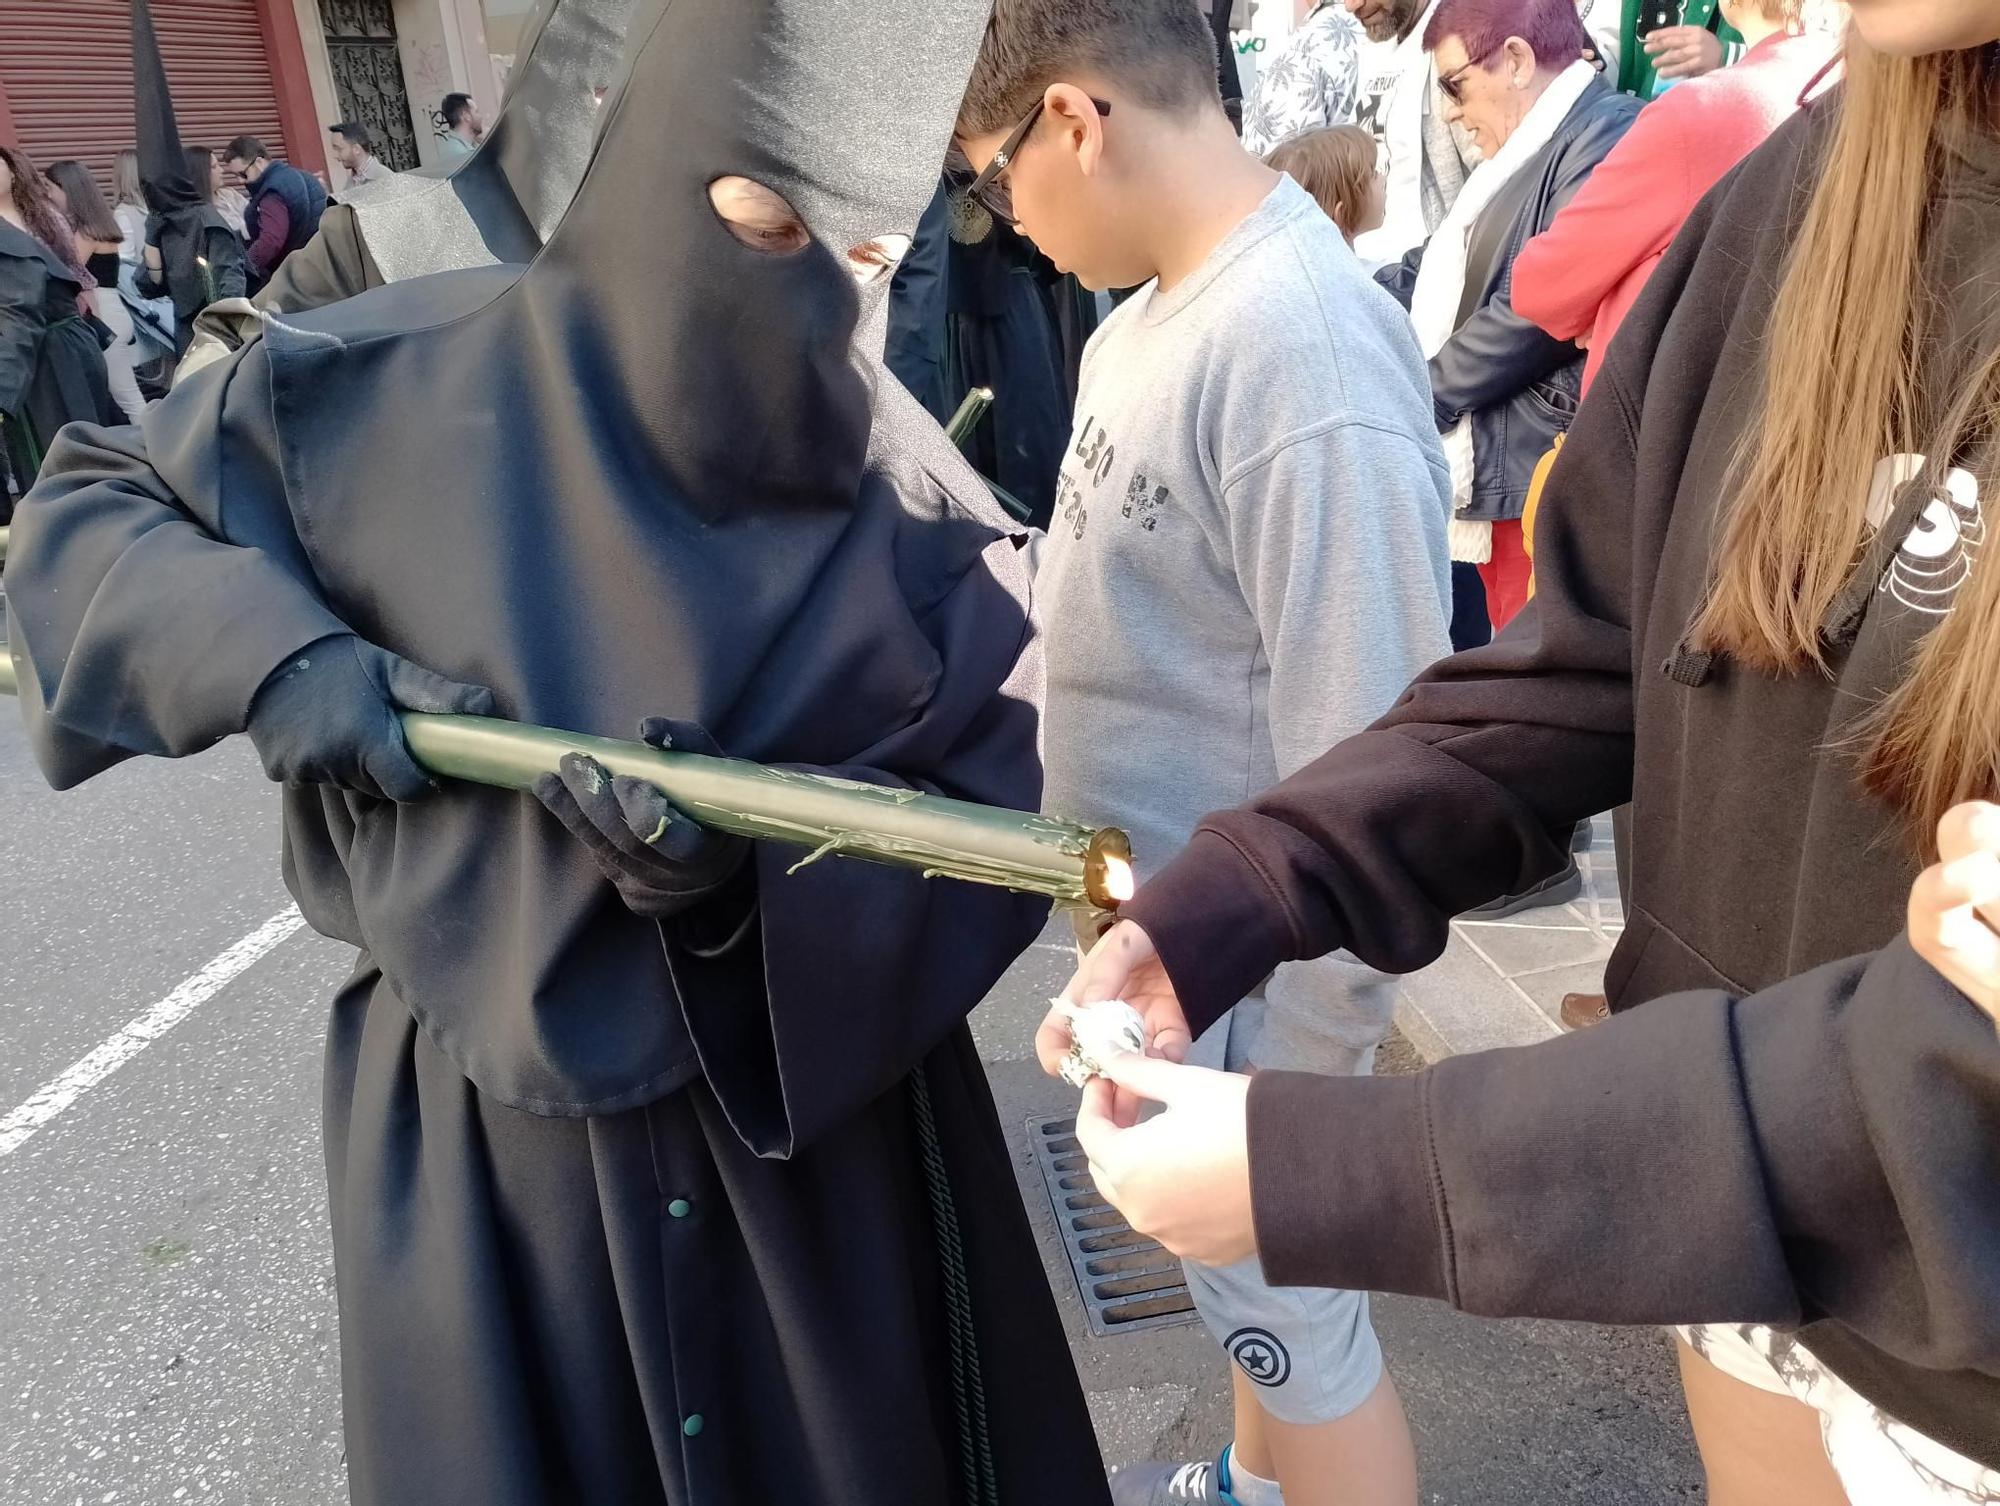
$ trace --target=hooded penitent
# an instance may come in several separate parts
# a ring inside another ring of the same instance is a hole
[[[191,340],[193,317],[209,302],[241,292],[242,247],[208,196],[208,185],[192,178],[178,131],[175,112],[147,0],[132,0],[131,27],[135,99],[135,134],[143,193],[156,224],[152,233],[161,255],[161,273],[175,310],[177,345],[185,352]]]
[[[514,719],[628,738],[648,714],[699,721],[729,753],[1033,809],[1039,661],[1012,527],[932,420],[881,368],[873,335],[889,279],[857,288],[847,248],[913,230],[929,197],[986,14],[986,0],[936,0],[917,13],[901,0],[639,0],[628,56],[575,203],[534,262],[405,281],[291,320],[158,404],[140,431],[70,433],[16,527],[8,578],[23,706],[44,771],[68,785],[134,752],[190,752],[240,727],[265,677],[344,628],[495,696]],[[286,790],[287,877],[312,925],[361,949],[329,1037],[327,1127],[351,1482],[357,1503],[775,1502],[1102,1503],[1103,1472],[964,1018],[1040,926],[1042,907],[992,890],[760,844],[752,925],[716,948],[632,914],[570,835],[530,797],[458,784],[407,806],[309,787]],[[794,205],[812,240],[780,255],[740,243],[709,203],[714,179],[749,176]]]
[[[147,0],[133,0],[131,16],[136,139],[142,188],[149,210],[158,215],[172,215],[209,202],[206,184],[197,184],[189,173],[150,10]]]
[[[887,277],[858,292],[844,251],[873,237],[911,232],[928,199],[985,8],[979,0],[933,8],[931,43],[914,59],[893,45],[899,8],[882,0],[647,0],[636,17],[629,72],[605,106],[600,140],[572,209],[525,274],[500,267],[405,283],[268,330],[262,344],[291,514],[313,546],[316,581],[337,618],[393,651],[494,690],[509,717],[624,736],[654,712],[702,722],[730,752],[763,760],[845,765],[901,726],[936,691],[937,656],[913,617],[954,585],[1004,522],[949,504],[931,475],[965,480],[937,431],[855,346],[856,323],[887,295]],[[350,813],[359,823],[341,873],[303,887],[352,897],[360,929],[396,989],[481,1086],[512,1102],[570,1112],[616,1107],[652,1096],[687,1048],[684,1028],[646,1002],[670,987],[665,956],[553,820],[521,819],[519,797],[466,791],[417,807],[360,812],[333,796],[307,797],[293,828],[302,865],[324,825],[342,849]],[[805,249],[779,256],[743,245],[714,212],[708,186],[721,175],[751,176],[789,200],[814,235]],[[475,930],[441,936],[425,915],[438,908],[506,916],[504,949]],[[866,463],[887,436],[896,473]],[[605,997],[607,968],[639,986]],[[811,888],[808,869],[781,892]]]

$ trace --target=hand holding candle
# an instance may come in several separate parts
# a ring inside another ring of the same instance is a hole
[[[990,807],[899,788],[691,753],[669,752],[645,745],[472,715],[401,712],[401,737],[415,768],[435,776],[530,792],[544,775],[559,774],[565,755],[582,753],[611,774],[645,781],[666,796],[676,809],[710,830],[802,847],[801,865],[834,855],[918,869],[927,877],[949,877],[1038,895],[1075,907],[1114,909],[1134,892],[1129,842],[1121,830],[1091,828],[1029,812]],[[0,694],[18,694],[15,664],[0,652]]]
[[[1066,1006],[1086,1005],[1120,999],[1137,1012],[1145,1026],[1145,1054],[1175,1062],[1183,1061],[1193,1041],[1182,1008],[1148,935],[1129,921],[1112,927],[1091,951],[1037,1031],[1036,1056],[1049,1076],[1061,1076],[1074,1046],[1074,1033]],[[1121,1112],[1133,1110],[1137,1102],[1123,1092],[1117,1095]]]

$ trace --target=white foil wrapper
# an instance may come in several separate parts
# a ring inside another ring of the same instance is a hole
[[[1063,1080],[1079,1090],[1093,1077],[1102,1075],[1102,1062],[1119,1053],[1142,1053],[1145,1046],[1145,1027],[1141,1016],[1130,1004],[1116,1000],[1078,1006],[1057,999],[1054,1006],[1070,1021],[1073,1044],[1058,1068]]]

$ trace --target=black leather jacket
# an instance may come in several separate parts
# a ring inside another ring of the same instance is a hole
[[[1588,87],[1536,159],[1519,172],[1474,223],[1466,289],[1457,330],[1429,363],[1439,432],[1472,415],[1476,480],[1467,519],[1498,521],[1521,517],[1534,467],[1574,418],[1580,396],[1584,356],[1574,344],[1556,340],[1514,311],[1511,301],[1511,273],[1515,257],[1530,238],[1545,229],[1630,126],[1641,103],[1614,90],[1600,78]],[[1378,281],[1408,307],[1425,251],[1421,246],[1377,274]]]

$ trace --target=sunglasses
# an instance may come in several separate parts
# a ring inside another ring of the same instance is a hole
[[[977,202],[998,220],[1010,224],[1018,222],[1013,207],[1010,187],[1002,178],[1045,109],[1045,95],[1012,130],[986,167],[975,176],[965,190],[968,197]],[[1094,98],[1090,101],[1101,118],[1108,118],[1111,112],[1111,104]]]
[[[1438,82],[1440,91],[1453,105],[1462,107],[1464,103],[1463,84],[1465,78],[1474,68],[1482,66],[1501,49],[1496,47],[1477,58],[1473,58],[1450,74],[1440,78]]]

